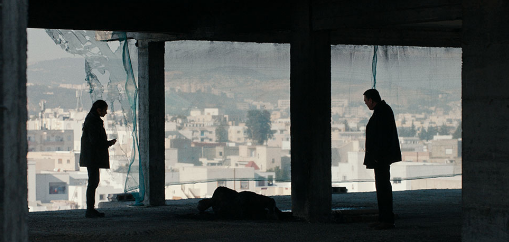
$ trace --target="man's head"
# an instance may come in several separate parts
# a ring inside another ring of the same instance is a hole
[[[104,117],[107,113],[108,106],[106,102],[103,100],[98,100],[94,102],[90,111],[91,112],[96,112],[100,117]]]
[[[370,110],[374,110],[374,109],[377,104],[377,103],[381,102],[381,98],[379,92],[375,89],[369,89],[365,91],[363,95],[364,95],[364,101],[366,105]]]

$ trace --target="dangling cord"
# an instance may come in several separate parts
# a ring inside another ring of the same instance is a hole
[[[374,47],[374,52],[372,62],[372,69],[373,81],[373,85],[372,89],[376,89],[376,77],[377,59],[377,55],[378,47],[376,44]]]

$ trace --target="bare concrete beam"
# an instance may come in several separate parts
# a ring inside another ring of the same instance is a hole
[[[331,116],[331,58],[330,37],[328,31],[312,31],[310,27],[311,16],[309,6],[309,0],[298,0],[294,5],[294,28],[292,34],[291,48],[290,93],[291,133],[292,137],[291,142],[291,172],[292,210],[294,216],[305,218],[309,221],[324,221],[329,219],[331,215],[332,186],[331,179],[331,128],[330,124]]]
[[[276,43],[290,43],[292,23],[291,18],[293,2],[289,0],[268,0],[248,1],[228,0],[206,1],[208,0],[173,1],[146,0],[141,4],[135,0],[126,0],[121,2],[114,0],[90,0],[85,3],[65,0],[29,0],[30,4],[28,26],[32,28],[50,28],[118,31],[163,34],[155,39],[167,41],[182,40],[232,41],[241,42]],[[333,33],[332,43],[395,45],[441,46],[446,47],[457,46],[457,34],[461,29],[461,0],[402,0],[384,1],[362,0],[355,1],[333,0],[314,0],[309,3],[312,10],[310,23],[312,31],[331,30],[350,34]],[[373,37],[377,38],[378,43],[374,43]],[[424,34],[428,37],[421,38]]]
[[[90,30],[105,30],[130,32],[141,31],[150,31],[155,32],[163,26],[167,25],[169,29],[179,32],[193,28],[193,23],[187,20],[194,17],[191,7],[183,1],[168,1],[146,0],[142,5],[139,1],[131,0],[118,1],[114,0],[90,0],[83,2],[78,1],[56,0],[39,1],[39,0],[29,0],[28,23],[28,28],[35,28],[69,29]]]
[[[348,1],[332,0],[330,1],[318,1],[313,6],[313,30],[330,30],[352,28],[367,28],[388,27],[420,23],[436,22],[454,20],[459,20],[462,16],[461,0],[442,1],[436,0],[429,1],[413,0],[381,1],[362,0],[356,1]]]
[[[164,132],[165,103],[164,88],[164,58],[165,46],[164,42],[158,42],[138,41],[138,59],[139,105],[139,132],[140,156],[142,164],[145,186],[145,205],[158,206],[165,204],[165,171]]]
[[[198,40],[225,41],[244,42],[267,43],[290,43],[291,33],[290,31],[277,31],[279,32],[265,33],[209,33],[197,32],[189,34],[177,34],[175,40]]]
[[[207,33],[197,32],[187,34],[177,33],[172,34],[164,33],[129,32],[126,34],[128,39],[132,39],[157,42],[187,40],[206,41],[222,41],[245,42],[268,43],[290,43],[290,31],[286,31],[284,32],[277,32],[269,35],[261,33],[233,34],[214,33],[212,32]],[[117,31],[96,31],[96,40],[107,41],[112,41],[120,39]]]
[[[462,207],[463,211],[462,240],[466,242],[503,241],[509,241],[509,180],[506,176],[509,172],[509,125],[509,103],[507,73],[509,66],[509,34],[507,30],[509,26],[509,2],[505,0],[482,1],[474,0],[464,0],[464,21],[462,54],[462,115],[463,137],[462,148],[463,152]]]
[[[0,208],[0,241],[28,241],[28,226],[27,219],[28,215],[27,192],[27,138],[26,123],[27,119],[26,68],[27,35],[26,31],[27,21],[27,2],[23,0],[2,0],[0,11],[0,90]]]
[[[90,0],[85,2],[61,0],[50,0],[46,1],[30,0],[28,27],[34,28],[80,29],[89,30],[104,30],[134,32],[170,33],[180,33],[184,34],[200,32],[229,33],[246,34],[256,32],[272,32],[276,30],[289,30],[289,12],[283,10],[291,5],[289,0],[283,0],[273,1],[269,0],[249,1],[226,0],[208,1],[204,0],[184,1],[172,1],[146,0],[142,4],[135,0],[118,1],[114,0]]]
[[[345,29],[343,30],[339,30],[331,31],[331,44],[335,45],[339,44],[356,45],[382,45],[405,46],[415,46],[438,47],[461,47],[461,31],[418,30],[412,29]]]

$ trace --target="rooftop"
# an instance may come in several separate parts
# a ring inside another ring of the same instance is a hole
[[[377,208],[375,192],[332,194],[332,205],[335,215],[333,221],[326,223],[311,223],[296,219],[280,221],[220,220],[214,219],[210,210],[205,214],[199,214],[196,208],[199,199],[177,200],[166,200],[166,206],[152,207],[132,207],[130,202],[118,202],[102,203],[99,210],[106,213],[106,218],[90,219],[84,218],[85,210],[72,210],[48,212],[29,212],[29,241],[36,241],[233,241],[361,241],[411,241],[415,242],[432,241],[461,241],[461,202],[462,190],[416,190],[394,192],[394,211],[396,215],[396,230],[376,231],[368,228],[368,223],[376,219],[372,210]],[[291,196],[278,196],[274,198],[278,207],[282,210],[291,210]],[[338,210],[343,211],[344,217],[340,219]]]

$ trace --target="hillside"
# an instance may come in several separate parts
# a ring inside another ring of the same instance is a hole
[[[166,43],[165,64],[167,94],[165,103],[167,112],[176,113],[186,112],[190,108],[218,107],[227,110],[234,110],[237,103],[247,100],[276,103],[280,99],[289,99],[290,81],[289,83],[290,70],[289,45],[219,42],[177,41]],[[433,48],[413,48],[409,47],[391,48],[383,47],[378,54],[377,73],[377,88],[388,102],[403,110],[409,108],[416,111],[432,106],[448,105],[447,102],[461,100],[461,51],[455,49]],[[59,107],[67,108],[76,106],[75,92],[71,90],[56,88],[59,84],[83,84],[85,79],[84,60],[76,57],[56,60],[39,62],[28,66],[27,73],[28,82],[39,86],[29,87],[29,110],[37,110],[39,100],[46,99],[48,108]],[[373,86],[372,65],[373,49],[369,46],[333,46],[331,50],[331,97],[336,98],[344,98],[352,102],[362,102],[362,92]],[[91,99],[84,93],[83,100]],[[57,97],[50,97],[52,92]],[[134,59],[133,66],[137,66]]]

